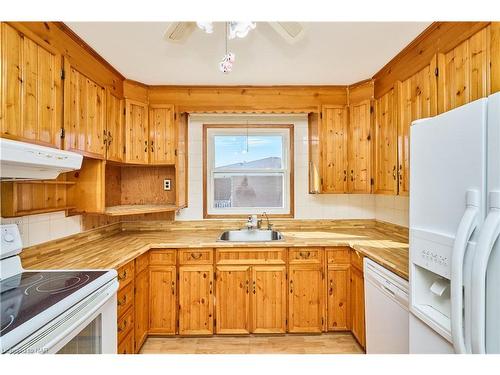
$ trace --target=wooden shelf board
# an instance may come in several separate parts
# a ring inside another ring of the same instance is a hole
[[[104,213],[109,216],[118,216],[135,215],[151,213],[164,212],[174,211],[178,208],[174,205],[164,205],[147,204],[143,205],[122,205],[106,207],[105,211]]]

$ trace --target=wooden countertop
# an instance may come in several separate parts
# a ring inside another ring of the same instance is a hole
[[[345,228],[320,227],[316,229],[306,228],[283,229],[284,240],[264,243],[227,243],[216,241],[222,230],[213,228],[205,229],[195,228],[189,224],[177,225],[175,229],[135,230],[133,226],[124,228],[115,224],[104,230],[104,235],[100,232],[78,235],[25,249],[21,255],[23,266],[27,269],[93,269],[118,268],[150,249],[157,248],[204,248],[229,247],[233,248],[254,247],[326,247],[349,246],[403,278],[408,279],[408,245],[407,234],[390,226],[373,225]]]

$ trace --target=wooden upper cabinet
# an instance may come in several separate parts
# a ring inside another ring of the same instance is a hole
[[[179,335],[209,335],[213,334],[214,313],[214,297],[215,285],[213,277],[214,273],[212,265],[198,265],[180,266],[179,269]]]
[[[288,327],[290,333],[319,333],[323,331],[324,317],[324,299],[325,289],[323,275],[323,264],[291,264],[289,267],[289,275],[288,290],[289,294],[288,305]]]
[[[343,193],[347,192],[347,153],[348,121],[348,111],[346,106],[329,106],[322,107],[322,118],[319,137],[321,141],[321,158],[322,188],[322,192],[327,193]]]
[[[176,170],[176,203],[178,208],[186,207],[188,203],[188,129],[188,113],[181,113],[176,117],[177,135],[177,142],[175,154],[176,154],[176,162],[175,166]]]
[[[216,334],[250,334],[250,295],[251,267],[247,265],[240,266],[236,265],[228,265],[226,266],[217,266],[216,271],[216,294],[217,298],[216,309]]]
[[[1,64],[0,117],[1,136],[7,138],[61,148],[62,106],[61,67],[62,57],[53,48],[37,37],[30,38],[31,34],[24,30],[20,31],[3,21],[0,25]]]
[[[252,332],[269,334],[274,333],[286,333],[286,300],[287,295],[286,290],[287,286],[286,277],[286,266],[273,266],[261,265],[252,267],[251,303],[252,309]]]
[[[150,164],[175,164],[176,136],[176,128],[174,120],[174,107],[171,105],[149,105],[149,143],[151,155],[150,160]]]
[[[380,98],[376,100],[375,113],[375,129],[374,160],[374,179],[375,184],[374,193],[379,194],[397,194],[398,189],[397,172],[397,127],[396,104],[394,89],[392,89]]]
[[[105,143],[106,145],[106,159],[111,161],[122,162],[124,161],[124,148],[125,146],[124,141],[125,133],[124,135],[125,118],[124,114],[125,110],[124,105],[124,100],[117,97],[108,90],[106,103],[107,111],[107,122]]]
[[[349,113],[348,154],[348,191],[351,193],[371,193],[371,100],[364,100],[359,103],[349,105]]]
[[[100,85],[71,65],[69,61],[65,58],[65,74],[64,107],[65,149],[79,152],[86,156],[100,159],[104,159],[106,155],[105,139],[106,135],[106,98],[105,89]]]
[[[409,142],[410,127],[412,122],[418,119],[429,117],[437,114],[437,82],[436,71],[437,57],[435,56],[429,65],[404,81],[396,83],[398,103],[397,102],[398,112],[398,190],[400,195],[409,195],[409,178],[410,174],[409,165],[409,156],[410,152],[409,148],[410,140]]]
[[[125,117],[125,160],[127,163],[140,164],[149,164],[149,158],[148,108],[147,104],[135,100],[125,99],[126,114]]]
[[[488,96],[491,92],[490,73],[490,32],[491,26],[487,26],[448,52],[444,53],[438,55],[438,66],[439,70],[438,83],[439,100],[438,103],[438,112],[442,113],[480,98]]]

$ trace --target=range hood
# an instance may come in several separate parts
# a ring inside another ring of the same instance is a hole
[[[55,179],[61,173],[67,172],[81,168],[82,161],[83,157],[76,153],[7,139],[0,137],[0,177],[2,180],[21,179],[27,180],[50,179]]]

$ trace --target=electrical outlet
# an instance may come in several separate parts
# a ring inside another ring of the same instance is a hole
[[[171,180],[169,179],[164,179],[164,190],[166,191],[170,191],[171,189]]]

